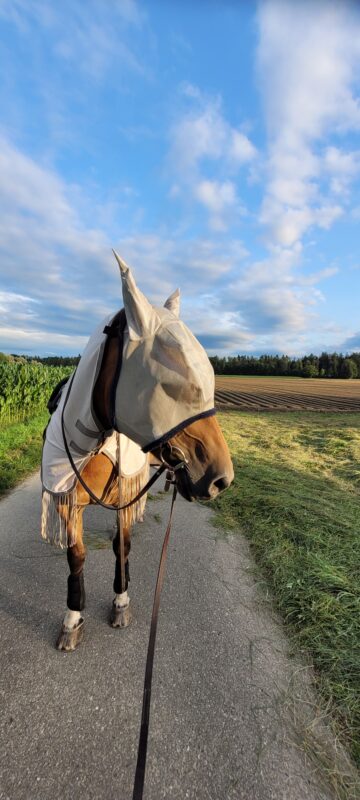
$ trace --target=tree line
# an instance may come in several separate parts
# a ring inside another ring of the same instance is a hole
[[[311,378],[360,378],[360,352],[349,355],[344,355],[340,353],[328,353],[324,352],[319,356],[312,354],[295,359],[285,355],[262,355],[258,357],[246,355],[229,356],[225,357],[211,356],[210,360],[213,366],[215,374],[230,375],[254,375],[289,376]]]
[[[5,354],[0,351],[0,362],[30,364],[42,364],[46,366],[65,367],[76,367],[80,360],[80,354],[77,356],[51,356],[47,357],[10,354]]]
[[[216,355],[210,357],[215,374],[248,375],[292,376],[314,378],[360,378],[360,352],[355,352],[349,355],[344,355],[340,353],[328,353],[324,352],[319,356],[312,354],[295,359],[285,355],[262,355],[258,357],[246,355],[241,355],[222,357]],[[56,367],[75,367],[80,360],[80,356],[51,356],[47,357],[18,355],[14,354],[6,355],[0,352],[0,362],[33,363]]]

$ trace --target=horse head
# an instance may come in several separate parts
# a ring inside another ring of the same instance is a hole
[[[174,470],[177,487],[182,496],[190,502],[196,499],[209,500],[214,498],[231,484],[234,476],[233,468],[228,448],[220,427],[215,417],[211,417],[193,422],[168,440],[163,446],[154,452],[155,456]]]
[[[229,486],[234,476],[229,450],[215,416],[214,399],[214,371],[205,350],[179,317],[180,305],[180,294],[178,289],[166,300],[163,308],[154,308],[137,286],[130,269],[115,252],[121,273],[124,305],[127,323],[124,338],[122,365],[115,396],[115,416],[117,429],[139,444],[145,452],[150,452],[174,470],[176,482],[180,492],[187,500],[210,499]]]

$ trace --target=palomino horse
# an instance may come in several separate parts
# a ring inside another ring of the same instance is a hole
[[[214,413],[214,380],[212,368],[203,348],[179,319],[179,292],[174,293],[166,303],[164,309],[154,309],[137,287],[129,269],[115,253],[121,272],[125,315],[122,335],[119,325],[120,311],[113,320],[103,353],[92,395],[92,411],[100,430],[108,432],[114,427],[136,442],[143,450],[173,469],[178,490],[187,501],[213,499],[232,482],[234,472],[228,448]],[[56,509],[65,526],[68,539],[67,555],[69,570],[67,608],[57,643],[59,650],[74,650],[82,637],[84,621],[81,615],[85,602],[83,571],[86,553],[83,541],[83,511],[93,500],[82,484],[76,482],[76,511],[69,515],[69,505],[58,500]],[[121,543],[119,521],[113,543],[115,558],[114,598],[110,619],[112,627],[126,627],[131,620],[128,591],[131,524],[125,515],[123,519],[123,549]],[[118,468],[103,452],[91,456],[81,471],[81,477],[93,494],[104,502],[116,505],[119,499]],[[180,464],[185,465],[184,469],[175,469]],[[125,564],[120,560],[123,552]],[[115,412],[110,409],[115,402]]]

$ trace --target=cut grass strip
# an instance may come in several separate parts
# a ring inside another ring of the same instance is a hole
[[[42,434],[48,420],[49,416],[47,411],[43,411],[36,416],[23,422],[0,424],[0,496],[2,496],[30,473],[40,466],[42,443]]]
[[[241,528],[250,541],[256,559],[269,581],[278,607],[296,646],[308,655],[314,665],[319,689],[326,702],[330,702],[337,721],[337,730],[360,766],[360,554],[359,539],[360,517],[360,419],[358,415],[320,414],[315,412],[258,414],[231,411],[218,415],[231,450],[235,469],[234,485],[215,502],[218,523],[225,528]]]

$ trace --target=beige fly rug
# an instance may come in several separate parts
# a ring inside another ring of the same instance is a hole
[[[66,528],[76,531],[75,519],[78,507],[76,493],[77,479],[66,453],[64,445],[61,420],[66,399],[65,428],[68,445],[77,470],[81,472],[93,455],[103,453],[110,459],[113,465],[117,468],[117,434],[115,430],[106,431],[102,430],[92,406],[92,392],[100,367],[106,340],[105,326],[111,324],[113,314],[97,328],[91,337],[74,374],[62,388],[60,400],[56,409],[52,415],[46,430],[42,456],[41,477],[43,490],[42,499],[41,535],[46,540],[62,547],[71,546],[77,541],[73,536],[68,537]],[[121,489],[121,503],[125,504],[138,494],[149,479],[148,457],[135,442],[120,433]],[[146,502],[146,494],[140,500],[122,512],[123,524],[127,527],[142,518]],[[58,515],[57,508],[62,505],[62,514]]]

